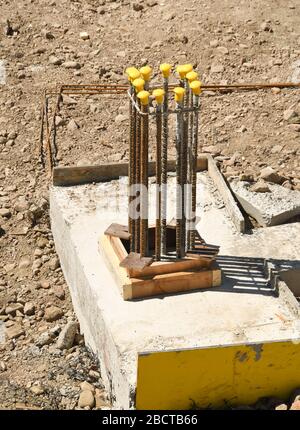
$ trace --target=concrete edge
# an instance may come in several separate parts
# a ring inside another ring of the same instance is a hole
[[[246,228],[245,224],[245,220],[243,215],[238,206],[233,196],[233,194],[230,188],[226,182],[222,174],[218,168],[212,156],[207,154],[208,173],[222,198],[224,202],[227,212],[236,228],[239,233],[245,233]]]
[[[61,212],[58,208],[56,201],[51,192],[50,187],[50,215],[51,225],[57,253],[59,257],[62,270],[69,288],[71,295],[72,303],[80,324],[80,330],[84,335],[87,349],[99,358],[101,377],[106,390],[109,394],[114,407],[118,409],[128,409],[134,407],[134,395],[135,389],[126,377],[120,353],[117,348],[112,335],[97,305],[97,298],[92,290],[87,294],[86,289],[90,282],[86,277],[84,268],[75,250],[71,229],[61,216]],[[64,244],[60,248],[59,244]],[[60,240],[56,239],[60,236]]]

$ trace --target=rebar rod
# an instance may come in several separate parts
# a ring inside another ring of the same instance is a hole
[[[165,77],[163,83],[164,94],[165,93],[163,105],[162,131],[162,175],[161,179],[162,183],[161,198],[161,218],[162,216],[161,225],[161,234],[162,248],[162,252],[165,256],[167,253],[167,191],[167,173],[168,151],[168,86],[168,79],[169,78]]]
[[[187,243],[187,249],[191,249],[191,230],[192,224],[191,226],[192,206],[192,199],[190,195],[193,177],[193,154],[192,150],[193,140],[194,117],[195,112],[191,112],[190,117],[188,135],[188,182],[189,190],[188,192],[189,200],[187,203],[188,212]],[[191,89],[188,89],[189,95],[189,104],[192,109],[193,106],[193,95]]]
[[[142,257],[148,256],[148,125],[149,119],[148,115],[144,115],[141,120],[141,165],[141,182],[141,209],[140,232],[140,253]],[[143,113],[148,113],[148,105],[142,103],[141,108]]]
[[[198,142],[198,119],[199,95],[193,95],[193,105],[196,109],[193,115],[193,129],[192,152],[192,172],[191,176],[192,188],[192,200],[191,204],[192,218],[190,238],[190,248],[193,249],[195,248],[196,228],[196,217],[197,195],[197,164]]]
[[[129,191],[129,196],[128,205],[129,209],[128,214],[128,226],[130,235],[130,252],[134,251],[135,246],[134,242],[135,234],[135,224],[132,203],[134,199],[133,192],[133,187],[135,183],[135,163],[136,159],[135,154],[134,128],[135,130],[134,118],[135,110],[133,105],[131,99],[129,99],[130,125],[129,130],[129,161],[128,165]],[[134,88],[130,87],[131,94],[135,93],[134,92]]]
[[[176,257],[181,259],[182,255],[182,194],[182,153],[183,127],[183,113],[179,110],[182,106],[182,102],[177,102],[176,106],[179,111],[176,116]]]
[[[162,147],[161,149],[162,141],[162,118],[161,114],[162,110],[162,106],[159,104],[157,104],[156,111],[156,217],[155,240],[155,258],[158,262],[161,258],[161,251],[162,245],[161,236],[161,229],[162,219],[161,206],[162,196],[161,192],[162,174]]]
[[[136,182],[136,196],[140,201],[141,197],[140,195],[141,173],[141,122],[142,118],[139,114],[135,108],[136,123],[135,121],[136,127],[135,151],[136,159],[136,170],[135,174]],[[139,202],[136,208],[137,213],[135,217],[135,233],[134,242],[135,252],[138,253],[140,252],[140,216],[141,206]],[[140,102],[137,98],[138,105],[140,106]]]

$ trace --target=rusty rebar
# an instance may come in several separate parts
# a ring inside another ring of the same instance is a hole
[[[193,129],[192,152],[192,173],[191,177],[192,185],[192,200],[191,204],[192,216],[192,221],[190,237],[190,248],[193,249],[195,248],[196,228],[196,218],[197,196],[197,164],[198,142],[198,116],[199,96],[194,94],[193,99],[193,105],[196,109],[193,115]]]
[[[135,165],[136,169],[135,170],[135,177],[136,197],[140,203],[140,197],[141,171],[141,114],[140,116],[135,108],[135,154],[136,158]],[[134,244],[135,252],[140,253],[140,216],[141,206],[139,202],[135,209],[136,209],[137,213],[135,217],[135,231]],[[140,106],[140,100],[136,99],[139,106]]]
[[[135,109],[130,98],[129,100],[129,118],[130,122],[129,133],[129,161],[128,165],[129,191],[129,195],[128,204],[129,208],[128,215],[128,226],[130,235],[130,252],[134,251],[135,247],[134,241],[135,235],[135,224],[134,217],[132,212],[133,210],[132,203],[134,199],[133,192],[133,186],[135,183],[135,163],[136,159],[135,152],[135,142],[134,135],[135,135],[134,131],[135,127],[134,120]],[[134,90],[131,86],[131,94],[134,94]]]
[[[140,253],[142,257],[148,256],[148,126],[149,118],[147,114],[141,118],[141,158],[140,163],[141,169],[140,173],[141,177],[140,185],[141,183],[141,200],[140,198],[141,206],[140,233]],[[148,105],[141,104],[141,108],[143,113],[148,113]]]
[[[190,194],[191,192],[191,186],[193,178],[193,155],[192,148],[193,136],[194,120],[194,116],[195,112],[191,112],[190,115],[188,134],[188,148],[187,152],[188,158],[188,175],[187,173],[189,190],[188,195],[189,199],[187,203],[188,226],[187,229],[187,249],[191,249],[191,226],[192,204],[192,199]],[[193,95],[191,90],[187,89],[189,96],[189,107],[193,108]]]
[[[181,258],[183,254],[182,234],[182,210],[183,206],[182,197],[182,153],[183,147],[182,143],[183,137],[183,114],[180,110],[182,107],[182,103],[177,102],[176,107],[179,111],[176,116],[176,257]]]
[[[162,174],[162,114],[161,106],[159,103],[156,108],[156,217],[155,240],[155,257],[158,262],[161,258],[161,253],[162,245],[161,236],[161,231],[162,215],[161,210],[162,196],[161,192]]]
[[[165,93],[164,98],[163,107],[162,130],[162,174],[161,178],[162,182],[161,201],[161,214],[162,218],[161,223],[161,234],[162,248],[162,252],[165,256],[167,253],[167,227],[166,223],[167,213],[167,172],[168,150],[168,90],[169,86],[168,82],[168,78],[164,78],[163,88]]]

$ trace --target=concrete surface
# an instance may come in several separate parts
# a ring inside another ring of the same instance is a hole
[[[223,271],[223,282],[220,288],[130,302],[123,301],[112,274],[101,258],[98,248],[98,239],[111,222],[125,223],[127,219],[126,187],[123,180],[69,187],[52,187],[50,191],[50,216],[55,243],[65,277],[70,289],[75,310],[87,345],[100,359],[102,377],[116,408],[133,407],[137,368],[137,352],[234,344],[245,342],[259,342],[276,340],[295,339],[300,338],[299,307],[292,295],[286,294],[285,283],[276,292],[266,277],[264,258],[300,260],[300,223],[257,230],[252,236],[238,234],[228,217],[220,199],[206,174],[202,173],[198,175],[199,194],[197,212],[200,218],[198,230],[207,242],[221,246],[219,262]],[[168,216],[173,217],[174,200],[170,198]],[[149,200],[153,203],[154,192]]]
[[[295,190],[290,190],[279,185],[273,184],[267,184],[271,192],[261,193],[250,191],[251,184],[244,181],[233,181],[230,185],[236,197],[243,208],[249,215],[256,219],[259,224],[264,227],[269,226],[279,225],[284,223],[300,214],[300,192]]]

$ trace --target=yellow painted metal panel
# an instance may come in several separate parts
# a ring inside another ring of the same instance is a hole
[[[300,387],[300,344],[290,341],[257,344],[248,344],[185,350],[147,353],[139,354],[138,359],[138,376],[137,380],[136,409],[189,409],[193,407],[206,408],[216,408],[230,405],[253,404],[259,397],[274,396],[286,399],[294,389]]]

